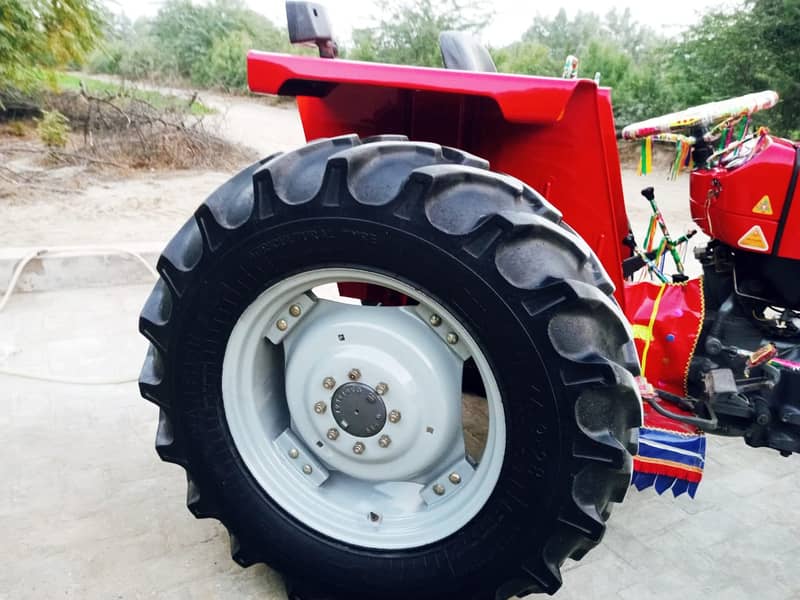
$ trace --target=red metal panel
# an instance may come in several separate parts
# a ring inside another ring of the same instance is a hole
[[[795,160],[795,147],[788,141],[770,137],[769,143],[753,157],[742,165],[733,169],[722,167],[700,170],[692,173],[690,187],[692,217],[701,229],[709,235],[733,247],[758,252],[771,253],[780,216],[784,205]],[[800,243],[796,242],[797,237],[789,234],[793,222],[795,228],[800,227],[800,214],[793,218],[790,214],[780,256],[800,258]],[[756,226],[760,228],[767,247],[761,248],[740,241]]]
[[[685,396],[689,365],[698,341],[704,320],[704,303],[702,279],[693,279],[687,282],[676,284],[654,284],[649,282],[625,283],[626,315],[632,326],[634,337],[642,368],[642,377],[657,388],[679,396]]]
[[[296,94],[307,139],[353,133],[365,136],[388,133],[405,134],[411,139],[459,147],[489,160],[494,170],[514,175],[547,197],[597,253],[618,288],[617,299],[623,304],[621,261],[630,253],[620,242],[629,229],[624,205],[609,89],[599,88],[590,80],[569,80],[364,63],[252,52],[248,56],[248,76],[251,89],[255,92]]]
[[[545,123],[554,121],[561,117],[565,105],[579,81],[550,78],[541,78],[493,73],[471,72],[338,60],[323,60],[316,58],[250,51],[248,55],[248,83],[252,91],[272,94],[289,93],[288,88],[303,89],[299,82],[323,82],[417,90],[423,90],[491,97],[498,103],[506,121],[525,123]],[[532,103],[530,95],[535,90],[536,100]]]

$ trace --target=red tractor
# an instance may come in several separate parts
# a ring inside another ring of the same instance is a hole
[[[249,85],[254,92],[295,96],[309,144],[297,150],[265,158],[240,172],[211,195],[168,244],[157,265],[161,276],[141,314],[140,331],[152,342],[139,380],[142,395],[160,407],[156,449],[163,460],[181,465],[188,475],[187,507],[197,518],[217,518],[229,529],[233,559],[243,567],[263,561],[284,574],[293,599],[505,598],[558,590],[562,562],[579,558],[601,541],[613,502],[621,502],[630,485],[694,494],[702,472],[706,432],[734,436],[788,455],[800,448],[800,209],[793,210],[799,167],[797,145],[762,131],[748,132],[750,114],[778,100],[771,91],[694,109],[624,129],[624,138],[677,135],[690,151],[693,219],[713,239],[696,253],[705,275],[689,280],[680,268],[668,283],[631,282],[630,275],[641,267],[659,273],[657,252],[635,244],[625,212],[610,92],[593,81],[497,74],[487,52],[464,34],[442,34],[446,70],[339,61],[321,6],[289,1],[287,10],[292,41],[317,43],[322,58],[251,52],[248,57]],[[744,120],[742,136],[725,134]]]

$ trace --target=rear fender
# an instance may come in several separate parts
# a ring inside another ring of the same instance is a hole
[[[623,304],[621,262],[630,252],[620,243],[628,231],[609,90],[589,80],[571,80],[492,73],[460,71],[322,59],[251,51],[248,55],[248,82],[252,92],[296,96],[307,140],[353,133],[363,137],[382,134],[403,134],[414,140],[427,141],[460,148],[489,160],[493,170],[508,173],[524,181],[551,201],[598,255],[618,289],[617,299]]]

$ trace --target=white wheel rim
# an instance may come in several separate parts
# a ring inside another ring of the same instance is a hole
[[[458,531],[483,508],[498,481],[504,458],[506,438],[505,418],[498,385],[484,354],[467,330],[442,306],[421,291],[388,276],[362,270],[337,268],[309,271],[291,277],[264,291],[241,315],[230,336],[223,361],[222,390],[226,420],[238,452],[254,479],[281,508],[313,530],[345,543],[384,550],[417,547],[436,542]],[[465,357],[473,358],[485,386],[489,428],[480,461],[465,456],[461,408],[461,370]],[[310,290],[336,282],[370,283],[397,291],[420,303],[415,307],[361,307],[318,299]],[[349,392],[373,402],[377,430],[380,416],[386,421],[375,435],[352,435],[342,427],[358,428],[345,420]],[[389,391],[378,397],[356,383],[378,390],[378,383],[386,383]],[[346,379],[353,367],[364,373],[356,382]],[[322,386],[326,375],[338,380],[330,391]],[[430,325],[434,313],[442,320],[439,326]],[[337,439],[326,437],[330,429],[337,429]],[[360,442],[364,451],[356,455],[354,446]],[[324,410],[315,404],[325,402]]]

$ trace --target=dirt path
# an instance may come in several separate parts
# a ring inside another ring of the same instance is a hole
[[[48,171],[47,178],[6,198],[0,197],[0,243],[3,247],[74,245],[105,245],[128,241],[165,243],[209,193],[231,176],[232,172],[204,171],[157,171],[102,175],[92,174],[79,168]],[[257,100],[204,93],[202,101],[218,112],[206,118],[210,128],[232,142],[251,148],[254,156],[264,156],[301,145],[304,139],[297,111],[290,105],[283,107],[270,106]],[[34,157],[26,156],[15,165],[20,172],[36,169]],[[0,139],[0,160],[5,160],[2,150],[4,140]],[[182,94],[188,93],[181,90],[162,90]],[[9,145],[17,144],[16,140],[9,140]]]

